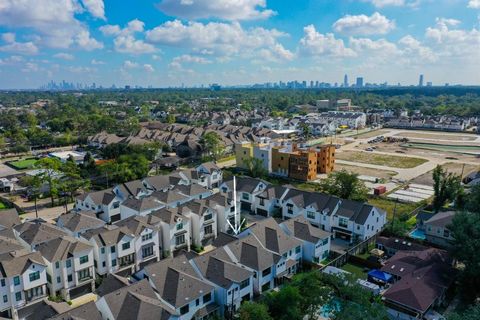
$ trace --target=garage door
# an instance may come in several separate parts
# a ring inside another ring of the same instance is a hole
[[[71,300],[81,296],[92,292],[92,288],[91,283],[87,283],[87,284],[81,286],[74,289],[70,290],[70,298]]]
[[[267,217],[268,215],[268,211],[263,209],[257,209],[257,214],[262,216]]]
[[[241,202],[241,210],[244,211],[251,211],[251,204],[246,202]]]

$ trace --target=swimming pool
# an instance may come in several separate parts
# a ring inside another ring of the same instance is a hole
[[[409,234],[411,238],[425,240],[426,238],[424,231],[419,229],[415,229]]]

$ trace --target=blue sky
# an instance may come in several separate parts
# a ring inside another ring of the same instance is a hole
[[[431,81],[435,84],[456,83],[480,85],[480,0],[204,0],[0,0],[0,88],[36,88],[50,80],[103,85],[135,85],[161,87],[218,83],[229,85],[295,80],[341,82],[346,72],[352,82],[356,76],[363,76],[366,82],[416,84],[419,74],[425,74],[425,81]]]

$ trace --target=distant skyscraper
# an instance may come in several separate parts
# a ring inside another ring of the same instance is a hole
[[[357,77],[356,80],[356,87],[360,88],[363,87],[363,77]]]
[[[345,87],[349,87],[348,78],[347,74],[344,75],[344,79],[343,86]]]
[[[422,73],[419,78],[419,87],[422,87],[424,84],[424,76]]]

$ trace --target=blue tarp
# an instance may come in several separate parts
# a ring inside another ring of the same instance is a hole
[[[376,269],[372,269],[368,274],[369,279],[370,277],[377,280],[385,282],[388,282],[392,279],[392,275],[389,274]]]

